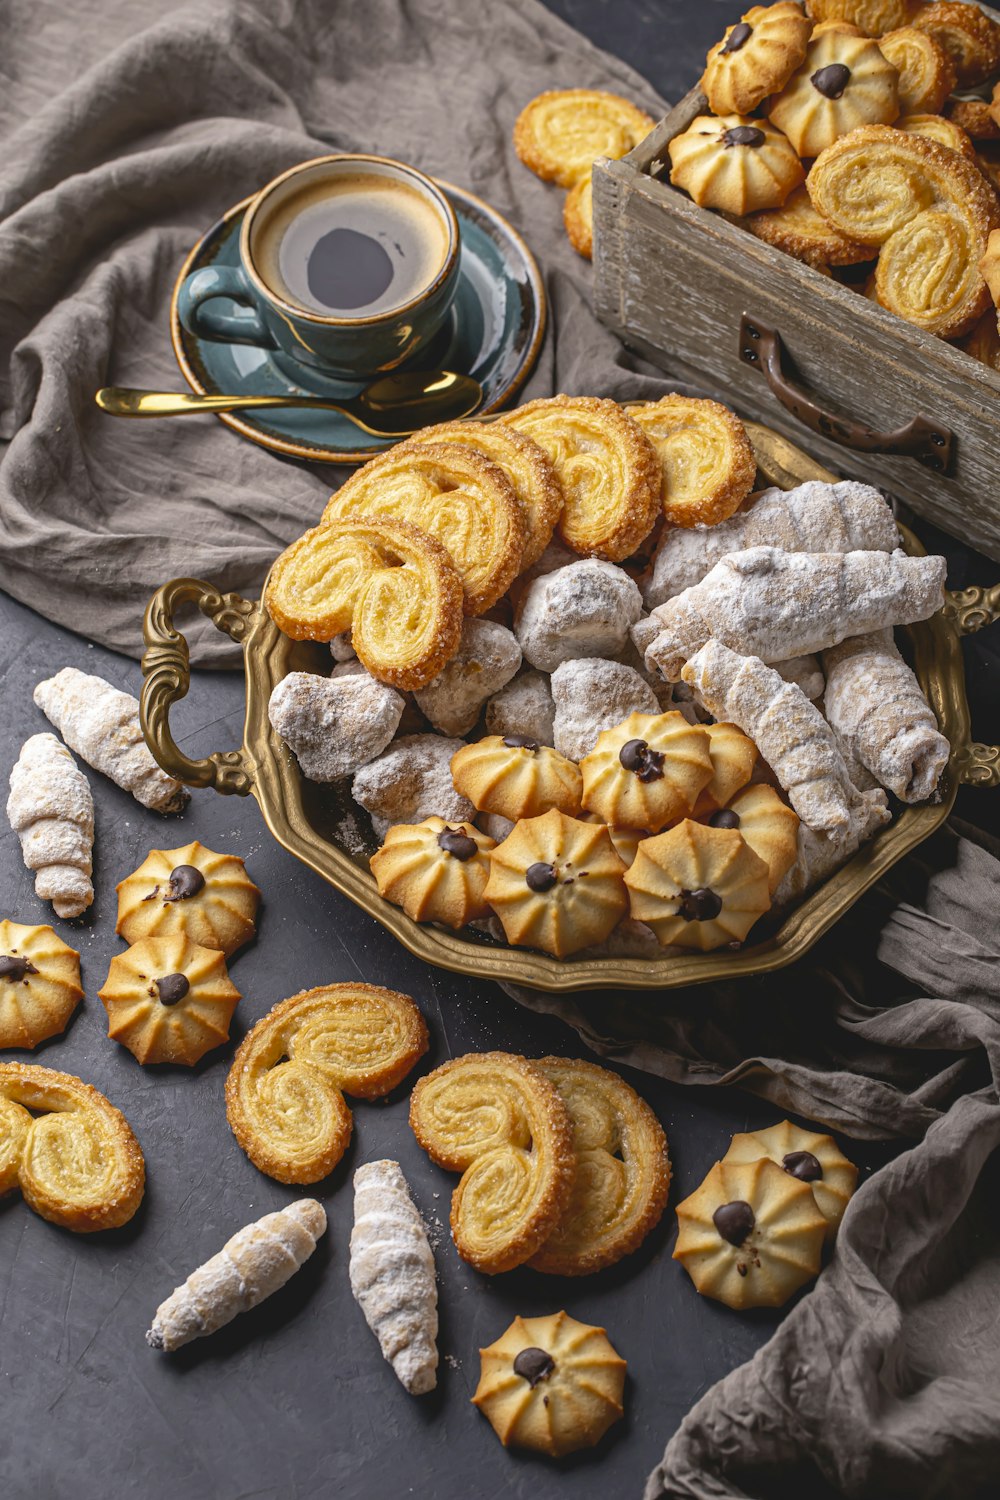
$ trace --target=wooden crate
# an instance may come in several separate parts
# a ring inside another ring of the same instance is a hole
[[[626,344],[673,374],[731,402],[738,410],[805,445],[834,470],[884,488],[906,500],[914,510],[994,559],[1000,560],[1000,374],[960,350],[910,325],[860,294],[774,248],[650,174],[668,160],[667,143],[708,107],[703,94],[695,88],[638,147],[621,161],[599,160],[594,167],[595,303],[598,315]],[[772,372],[779,364],[792,385],[781,404],[765,374],[768,330],[780,336],[780,354],[772,352]],[[905,430],[910,451],[899,453],[900,428]]]

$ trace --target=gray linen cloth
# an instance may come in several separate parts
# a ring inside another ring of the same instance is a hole
[[[166,326],[170,290],[184,255],[205,227],[233,203],[291,164],[328,149],[373,150],[399,156],[485,196],[527,234],[544,270],[553,322],[527,396],[564,390],[626,396],[663,389],[592,318],[588,271],[563,238],[560,196],[515,161],[509,130],[522,104],[546,87],[593,85],[620,90],[655,113],[662,105],[645,82],[529,0],[232,0],[184,6],[109,0],[96,10],[76,0],[2,7],[4,87],[0,93],[0,549],[5,589],[56,621],[131,655],[139,652],[141,612],[155,586],[182,572],[254,594],[276,552],[315,518],[343,471],[288,463],[239,439],[211,418],[129,425],[98,414],[92,394],[103,383],[179,388]],[[662,997],[517,998],[563,1015],[593,1048],[684,1083],[739,1084],[850,1137],[913,1137],[919,1144],[868,1181],[847,1210],[834,1262],[755,1359],[711,1390],[688,1416],[648,1485],[647,1496],[816,1496],[823,1485],[848,1496],[972,1497],[1000,1474],[997,1331],[1000,1285],[996,1211],[1000,1057],[1000,864],[991,852],[949,830],[849,917],[804,966],[762,982]],[[230,664],[220,636],[194,630],[194,658],[202,665]]]

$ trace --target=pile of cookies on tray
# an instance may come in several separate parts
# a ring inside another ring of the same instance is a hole
[[[264,594],[275,624],[294,639],[330,643],[330,672],[290,672],[272,692],[269,720],[312,781],[349,781],[354,803],[369,814],[381,846],[370,860],[380,893],[415,919],[456,929],[479,923],[505,942],[565,957],[585,951],[656,953],[743,944],[764,912],[786,909],[841,865],[891,817],[887,793],[907,804],[932,797],[950,751],[914,675],[893,641],[892,627],[927,619],[943,604],[944,558],[905,556],[891,509],[879,492],[855,481],[753,492],[757,467],[748,434],[733,412],[715,402],[673,395],[625,409],[606,399],[561,396],[532,402],[495,421],[438,426],[368,462],[331,499],[319,523],[277,558]]]
[[[960,340],[971,355],[1000,369],[1000,338],[994,304],[1000,290],[1000,27],[975,4],[949,0],[804,0],[780,0],[748,10],[709,52],[701,84],[712,114],[701,115],[669,143],[669,162],[657,167],[698,204],[732,216],[749,232],[822,272],[843,281],[911,323],[943,339]]]

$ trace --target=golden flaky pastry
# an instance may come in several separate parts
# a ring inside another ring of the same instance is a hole
[[[426,427],[411,440],[418,443],[455,444],[477,451],[501,469],[508,478],[523,509],[528,524],[521,562],[522,571],[536,562],[549,542],[563,506],[563,497],[558,477],[550,458],[530,437],[499,422],[455,421]]]
[[[1000,126],[994,117],[995,104],[977,95],[965,95],[950,98],[944,109],[946,116],[962,129],[974,142],[994,142],[1000,139]]]
[[[792,144],[781,131],[767,121],[733,113],[718,117],[705,115],[696,117],[686,131],[669,141],[670,183],[686,191],[696,204],[740,216],[781,205],[804,179],[804,169]]]
[[[454,443],[430,444],[410,441],[374,458],[353,474],[328,503],[321,518],[324,525],[356,516],[409,522],[434,538],[443,546],[462,579],[466,615],[484,614],[507,590],[520,568],[529,530],[525,512],[506,473],[481,452]]]
[[[847,1205],[856,1187],[859,1169],[845,1157],[830,1135],[810,1132],[786,1120],[757,1132],[736,1134],[723,1160],[727,1163],[751,1162],[767,1156],[787,1173],[810,1187],[818,1208],[825,1218],[827,1241],[834,1238]]]
[[[770,906],[768,866],[735,829],[712,827],[686,819],[667,832],[640,842],[634,862],[626,874],[631,917],[650,926],[662,947],[674,945],[707,952],[726,944],[741,944],[757,920]]]
[[[956,0],[944,0],[915,10],[910,23],[914,28],[930,33],[950,56],[956,71],[957,86],[962,89],[970,89],[988,81],[1000,70],[1000,27],[975,4],[960,3]]]
[[[588,176],[575,183],[567,193],[563,211],[564,226],[571,245],[583,258],[590,260],[593,255],[593,205],[592,178]]]
[[[807,0],[807,10],[817,23],[834,22],[845,22],[855,26],[866,36],[875,37],[906,24],[912,7],[912,0]]]
[[[779,1307],[819,1271],[827,1224],[809,1186],[764,1156],[752,1162],[716,1162],[699,1188],[677,1207],[678,1235],[673,1257],[683,1264],[699,1292],[738,1310],[760,1306]]]
[[[126,1119],[99,1091],[72,1075],[40,1066],[0,1062],[0,1195],[19,1187],[26,1204],[46,1220],[81,1234],[119,1227],[132,1218],[144,1196],[145,1168],[141,1149]]]
[[[749,782],[758,758],[758,751],[752,740],[731,723],[721,722],[703,725],[710,741],[709,747],[712,764],[712,777],[700,793],[692,813],[695,818],[706,817],[715,810],[725,808],[740,789]]]
[[[465,596],[462,580],[445,546],[426,532],[404,520],[359,517],[322,525],[308,531],[280,555],[272,569],[263,595],[268,612],[281,630],[292,638],[325,641],[350,630],[352,648],[373,677],[403,691],[418,689],[434,678],[457,651],[460,643]]]
[[[802,186],[795,191],[781,207],[752,214],[743,220],[743,227],[761,240],[817,269],[857,264],[873,259],[874,250],[848,238],[832,227],[816,210],[806,188]]]
[[[477,810],[498,814],[512,821],[537,816],[554,808],[571,815],[579,813],[582,788],[581,774],[576,764],[555,750],[525,735],[512,734],[505,736],[490,736],[463,747],[452,758],[451,767],[455,790],[469,799]]]
[[[1000,307],[1000,229],[996,229],[991,232],[979,265],[980,272],[984,279],[994,305]],[[997,323],[1000,325],[1000,316]]]
[[[750,114],[769,95],[779,91],[804,59],[813,25],[794,0],[779,0],[770,6],[755,6],[743,15],[739,22],[727,28],[724,38],[709,51],[701,87],[714,114]]]
[[[486,1275],[507,1271],[529,1260],[554,1231],[568,1205],[575,1169],[571,1122],[556,1088],[540,1070],[520,1056],[500,1052],[465,1055],[444,1064],[416,1083],[411,1097],[410,1123],[418,1142],[443,1169],[463,1174],[451,1200],[451,1231],[459,1255]]]
[[[761,783],[755,783],[740,790],[727,805],[709,814],[705,820],[711,828],[737,829],[747,844],[767,865],[769,890],[772,894],[797,858],[799,818],[794,810],[785,803],[774,787]]]
[[[171,935],[143,939],[112,959],[109,974],[99,994],[108,1016],[108,1036],[124,1045],[141,1064],[171,1063],[192,1066],[207,1052],[228,1040],[230,1021],[241,994],[229,979],[224,955],[216,949],[203,948],[177,931]]]
[[[118,915],[116,931],[130,945],[144,938],[181,934],[204,947],[217,949],[229,956],[253,936],[261,892],[248,876],[244,863],[238,856],[216,853],[196,841],[174,850],[152,850],[136,871],[118,884]]]
[[[648,829],[655,832],[688,814],[713,775],[709,732],[701,725],[690,725],[680,712],[670,711],[660,715],[632,713],[619,726],[602,732],[594,749],[579,763],[583,779],[583,807],[612,825]]]
[[[889,124],[899,116],[898,70],[884,57],[876,41],[828,31],[811,43],[802,65],[779,94],[768,105],[769,120],[785,134],[801,157],[814,157],[841,136],[862,125],[876,123]]]
[[[969,215],[949,210],[938,210],[921,213],[889,239],[881,249],[875,275],[875,293],[880,304],[927,332],[942,338],[957,338],[972,328],[989,306],[989,295],[979,268],[984,242],[982,230]]]
[[[353,1119],[342,1095],[368,1099],[384,1096],[399,1084],[429,1047],[426,1024],[415,1002],[404,994],[359,982],[317,987],[280,1002],[247,1033],[235,1056],[225,1085],[227,1116],[236,1140],[259,1170],[283,1183],[313,1183],[328,1175],[340,1160],[350,1140]]]
[[[0,1048],[34,1048],[38,1043],[63,1031],[84,993],[80,985],[80,955],[62,941],[48,925],[24,925],[5,919],[0,922]]]
[[[558,1457],[595,1445],[621,1416],[626,1366],[609,1341],[603,1328],[582,1324],[564,1312],[533,1318],[516,1317],[503,1336],[481,1351],[481,1375],[472,1401],[488,1419],[504,1446],[518,1446]]]
[[[493,853],[485,897],[499,918],[510,945],[536,947],[561,959],[604,940],[627,912],[628,900],[623,880],[626,866],[618,854],[605,825],[584,822],[553,809],[541,816],[521,820]]]
[[[532,1268],[550,1274],[578,1276],[597,1272],[635,1251],[659,1221],[666,1205],[671,1173],[666,1137],[653,1111],[629,1085],[615,1073],[588,1062],[547,1056],[534,1063],[556,1087],[571,1117],[576,1168],[574,1186],[568,1207],[554,1232],[531,1261]]]
[[[901,116],[896,123],[896,128],[910,134],[914,134],[933,141],[974,161],[976,154],[975,145],[969,136],[955,121],[940,114],[925,113]]]
[[[568,89],[548,91],[535,98],[521,111],[514,128],[514,145],[520,160],[542,179],[570,188],[583,177],[589,177],[593,162],[599,157],[620,158],[637,145],[653,129],[654,122],[647,114],[622,97],[600,90]]]
[[[451,822],[432,816],[417,824],[397,824],[389,828],[382,846],[370,859],[370,866],[381,896],[401,908],[416,922],[437,922],[456,929],[488,914],[484,893],[489,871],[489,855],[496,842],[467,822]]]
[[[629,414],[648,437],[656,452],[661,468],[660,498],[663,515],[671,525],[685,528],[716,525],[733,514],[752,491],[757,469],[756,458],[745,427],[733,411],[715,401],[670,394],[655,401],[635,403],[629,407]]]
[[[902,114],[940,113],[956,84],[955,69],[948,54],[931,34],[911,26],[904,26],[881,37],[878,43],[884,57],[897,69],[899,106]]]
[[[654,450],[645,435],[620,406],[606,398],[558,396],[526,404],[503,418],[504,424],[526,433],[547,452],[555,467],[563,491],[564,507],[557,529],[568,547],[580,554],[617,562],[631,555],[652,529],[658,513],[659,469]]]

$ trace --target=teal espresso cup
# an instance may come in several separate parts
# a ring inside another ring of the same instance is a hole
[[[450,203],[436,184],[412,167],[378,156],[337,154],[313,160],[290,169],[263,188],[249,204],[241,226],[239,266],[204,267],[187,276],[179,290],[177,306],[182,326],[201,339],[254,346],[274,352],[287,369],[288,360],[335,380],[358,381],[394,370],[423,350],[444,323],[456,293],[459,276],[459,227]],[[238,304],[237,310],[225,307],[219,299]]]

